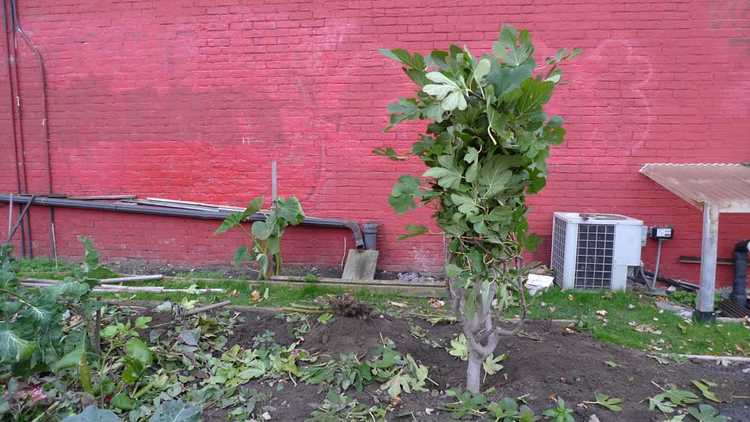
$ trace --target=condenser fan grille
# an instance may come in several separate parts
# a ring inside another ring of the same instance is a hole
[[[577,254],[576,261],[574,288],[597,289],[610,288],[612,280],[612,268],[615,239],[615,226],[608,224],[579,224],[578,229]]]
[[[556,277],[562,277],[564,271],[566,244],[566,236],[567,224],[565,220],[556,217],[554,225],[552,257],[552,268]]]

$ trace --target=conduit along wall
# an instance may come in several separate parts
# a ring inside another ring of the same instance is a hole
[[[21,205],[29,205],[49,207],[61,207],[85,210],[93,210],[135,214],[165,216],[209,220],[223,220],[232,212],[243,210],[239,208],[208,204],[191,203],[183,201],[159,200],[144,200],[128,199],[117,201],[93,199],[78,199],[54,197],[21,195],[13,197],[13,203]],[[365,243],[359,223],[349,220],[305,216],[302,225],[325,228],[347,229],[351,231],[356,249],[365,249]],[[248,221],[264,221],[266,217],[265,213],[259,212],[250,216]],[[11,199],[10,195],[0,194],[0,202],[9,203]]]
[[[39,139],[43,144],[45,155],[47,193],[53,194],[53,179],[52,162],[47,105],[47,82],[45,65],[43,56],[24,29],[19,18],[17,0],[3,0],[3,28],[5,35],[7,54],[10,107],[10,118],[14,151],[14,166],[16,170],[16,178],[17,192],[22,194],[30,192],[27,172],[26,149],[27,140],[25,134],[23,116],[24,99],[21,89],[19,66],[19,45],[25,45],[32,53],[35,58],[41,90],[41,117],[40,124],[41,130]],[[21,242],[21,252],[23,256],[29,256],[33,258],[33,244],[31,236],[31,220],[30,213],[22,213],[21,203],[19,203]],[[49,207],[50,217],[49,237],[50,255],[56,259],[57,253],[55,234],[55,218],[54,207]]]

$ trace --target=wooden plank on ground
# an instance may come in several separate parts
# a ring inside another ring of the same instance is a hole
[[[321,277],[317,277],[315,281],[320,282],[346,284],[370,286],[371,285],[381,285],[395,287],[414,287],[437,288],[444,288],[447,286],[442,282],[410,282],[394,279],[357,280],[346,280],[339,278]],[[295,282],[306,282],[305,277],[299,276],[271,276],[272,281],[273,280]]]

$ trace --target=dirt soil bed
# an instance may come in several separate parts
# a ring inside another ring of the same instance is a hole
[[[641,352],[598,343],[585,333],[564,334],[564,326],[555,323],[529,321],[526,332],[542,341],[521,337],[509,338],[497,348],[496,354],[508,353],[504,370],[486,380],[482,388],[496,388],[489,398],[516,397],[524,395],[527,402],[537,413],[552,406],[551,396],[561,396],[575,411],[577,420],[587,421],[591,414],[596,414],[601,421],[661,421],[668,418],[655,411],[649,411],[646,399],[661,391],[651,382],[664,386],[674,384],[683,389],[690,389],[690,380],[706,379],[719,384],[714,389],[722,399],[750,395],[750,376],[741,371],[750,365],[720,366],[710,363],[661,364]],[[410,325],[420,325],[441,345],[447,345],[460,329],[457,325],[431,325],[421,320],[397,319],[393,317],[378,315],[369,319],[336,317],[326,325],[316,324],[299,347],[315,353],[336,356],[342,352],[356,352],[364,355],[380,344],[381,336],[390,338],[400,352],[410,354],[419,362],[429,367],[429,377],[440,385],[431,387],[430,392],[405,395],[400,407],[389,413],[389,420],[447,421],[454,419],[439,407],[451,399],[444,394],[446,389],[464,386],[465,363],[452,356],[443,348],[436,348],[410,334]],[[271,397],[261,405],[278,421],[302,421],[324,400],[326,389],[301,383],[296,386],[289,380],[271,386],[263,381],[253,382],[251,386]],[[237,328],[230,342],[252,347],[252,338],[268,329],[276,334],[276,341],[283,344],[293,340],[286,322],[270,313],[245,312],[246,324]],[[593,400],[595,391],[624,399],[622,413],[612,413],[604,409],[576,405],[583,401]],[[750,399],[736,399],[716,406],[733,421],[750,421]],[[371,385],[362,393],[353,392],[347,393],[365,403],[372,403],[378,395],[377,385]],[[209,410],[205,416],[207,421],[224,420],[221,410]],[[621,366],[611,368],[605,361],[614,362]],[[427,408],[435,410],[426,414]]]

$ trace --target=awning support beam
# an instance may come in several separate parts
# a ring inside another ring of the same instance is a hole
[[[696,320],[703,321],[711,321],[715,319],[714,306],[715,287],[718,247],[719,208],[711,203],[703,203],[703,227],[701,251],[700,286],[697,309],[694,316]]]

